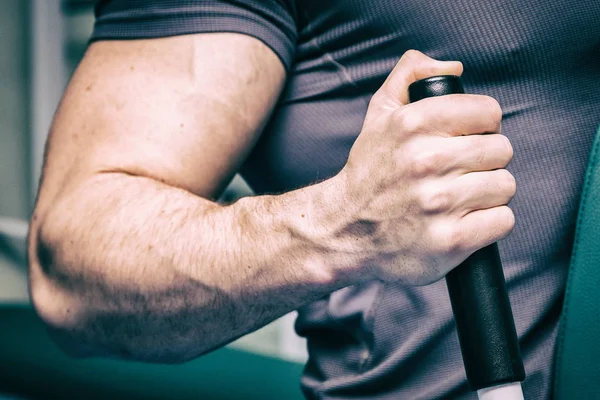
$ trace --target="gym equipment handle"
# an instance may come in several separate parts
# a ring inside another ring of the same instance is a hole
[[[446,280],[456,325],[464,364],[469,384],[473,391],[506,383],[519,382],[525,380],[525,372],[501,263],[497,244],[495,243],[474,253],[447,275]],[[411,103],[427,97],[465,93],[461,79],[457,76],[448,75],[431,77],[412,83],[409,87],[409,97]]]

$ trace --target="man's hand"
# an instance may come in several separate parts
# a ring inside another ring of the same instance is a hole
[[[513,154],[509,140],[500,133],[502,111],[497,101],[487,96],[460,94],[425,99],[408,105],[408,86],[414,81],[436,75],[462,75],[462,65],[457,62],[442,62],[434,60],[417,51],[408,51],[401,59],[384,84],[372,98],[362,131],[351,151],[347,164],[336,178],[344,189],[343,210],[335,221],[334,235],[323,240],[334,248],[360,253],[360,265],[375,277],[384,280],[398,280],[415,285],[428,284],[441,278],[475,251],[507,236],[514,226],[514,215],[506,205],[516,193],[515,178],[505,169]]]

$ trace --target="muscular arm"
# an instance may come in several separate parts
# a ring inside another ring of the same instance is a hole
[[[460,63],[435,61],[418,52],[406,52],[372,100],[361,131],[341,172],[326,181],[281,195],[245,198],[227,207],[211,202],[234,172],[255,141],[284,82],[284,70],[275,55],[257,40],[234,34],[213,34],[143,41],[96,43],[90,48],[70,84],[56,116],[48,144],[43,180],[32,222],[29,243],[31,289],[34,306],[64,347],[80,354],[98,354],[154,361],[179,361],[195,357],[259,327],[285,313],[341,287],[373,279],[425,285],[439,279],[476,250],[507,236],[514,224],[514,215],[506,205],[515,193],[515,179],[504,168],[513,156],[509,141],[500,134],[479,135],[483,132],[499,132],[502,113],[496,100],[483,96],[465,95],[442,96],[407,104],[407,85],[426,76],[462,73]]]
[[[284,82],[285,72],[278,58],[258,40],[235,34],[204,34],[165,39],[95,43],[89,49],[70,84],[55,117],[48,143],[42,183],[30,231],[30,276],[33,304],[65,349],[75,354],[100,355],[167,362],[189,359],[239,337],[308,302],[351,282],[329,270],[325,252],[309,240],[310,220],[319,204],[331,201],[318,185],[279,196],[263,196],[244,199],[226,207],[213,202],[253,145],[274,104]]]

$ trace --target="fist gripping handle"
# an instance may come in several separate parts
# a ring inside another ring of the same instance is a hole
[[[458,266],[446,275],[446,279],[468,382],[473,391],[501,384],[524,381],[525,373],[506,285],[497,245],[495,243],[474,253]],[[413,102],[429,97],[460,93],[465,93],[459,76],[435,76],[415,82],[409,86],[409,100]]]

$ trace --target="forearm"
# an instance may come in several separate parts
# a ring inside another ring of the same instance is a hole
[[[72,342],[92,353],[146,360],[173,361],[191,358],[243,335],[312,300],[355,282],[354,274],[343,268],[351,256],[339,256],[318,243],[323,236],[323,228],[314,223],[316,218],[323,222],[336,217],[325,206],[334,202],[337,191],[332,180],[279,196],[262,196],[243,199],[229,206],[221,206],[186,192],[146,178],[117,173],[105,173],[97,176],[62,198],[41,221],[35,253],[32,262],[32,282],[34,302],[42,316]]]

